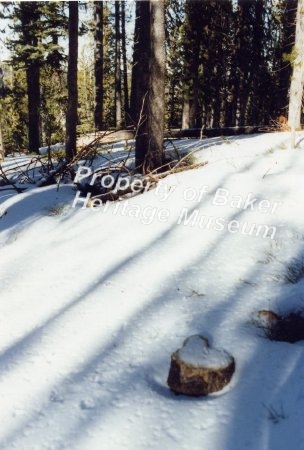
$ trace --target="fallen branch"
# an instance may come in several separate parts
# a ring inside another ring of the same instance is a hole
[[[111,191],[106,192],[102,193],[98,193],[92,196],[88,202],[88,207],[90,207],[92,203],[95,199],[99,199],[103,204],[109,201],[113,202],[121,199],[132,194],[132,197],[136,196],[146,191],[148,185],[149,190],[154,188],[163,179],[172,174],[181,172],[187,170],[198,169],[196,168],[202,167],[208,164],[208,161],[203,161],[205,162],[198,163],[185,167],[186,166],[177,165],[173,168],[169,170],[157,173],[158,172],[154,171],[144,175],[141,179],[143,188],[137,192],[134,192],[131,185],[124,189],[118,190],[116,191],[111,188]],[[89,190],[84,192],[94,192],[97,186],[89,186]],[[181,162],[184,159],[189,155],[187,155],[179,161]]]
[[[17,187],[13,181],[9,179],[3,169],[2,165],[0,163],[0,177],[4,182],[5,184],[3,185],[8,185],[12,187],[17,193],[21,193],[26,189],[24,189]],[[6,189],[2,189],[0,190],[4,190]],[[8,190],[7,188],[6,190]]]

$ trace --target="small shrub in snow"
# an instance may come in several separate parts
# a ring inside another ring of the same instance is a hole
[[[282,404],[281,403],[280,410],[276,409],[275,408],[274,406],[270,405],[269,406],[263,403],[264,408],[268,411],[269,415],[268,414],[268,419],[272,421],[275,424],[279,423],[281,420],[286,418],[286,416],[284,412]]]
[[[48,215],[51,216],[58,216],[62,214],[65,208],[65,205],[60,204],[52,206],[48,210]]]
[[[190,167],[194,166],[198,163],[197,159],[193,153],[189,153],[189,154],[184,157],[183,157],[181,165],[184,167]]]
[[[291,261],[287,267],[283,276],[283,280],[287,283],[295,284],[302,280],[304,277],[304,263],[303,259],[301,260],[299,260],[295,259]]]
[[[264,259],[259,261],[259,263],[264,264],[269,264],[276,260],[276,258],[274,254],[270,251],[268,251],[267,253],[266,251],[265,257]]]

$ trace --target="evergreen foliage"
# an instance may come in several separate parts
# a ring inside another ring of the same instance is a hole
[[[297,0],[228,0],[224,1],[164,0],[166,41],[165,122],[167,128],[200,128],[249,125],[254,126],[266,125],[280,115],[287,116],[292,66],[297,56],[294,47]],[[0,61],[3,74],[0,102],[1,126],[6,152],[26,150],[38,152],[38,146],[65,140],[65,116],[67,105],[67,46],[68,2],[20,2],[0,2],[0,17],[10,54],[9,61]],[[137,63],[140,50],[138,43],[141,32],[147,40],[147,30],[139,28],[140,20],[139,10],[146,2],[136,2],[138,6],[113,1],[85,3],[78,32],[83,34],[78,63],[78,134],[127,126],[137,126],[142,105],[143,91],[149,69],[147,63],[141,73]],[[97,34],[96,5],[103,6]],[[130,30],[130,11],[133,6],[132,19],[135,27],[135,36]]]

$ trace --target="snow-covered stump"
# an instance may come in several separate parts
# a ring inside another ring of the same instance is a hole
[[[199,335],[193,335],[185,340],[182,348],[173,353],[171,357],[171,364],[168,379],[168,384],[171,390],[177,393],[192,396],[204,396],[222,389],[229,383],[235,370],[235,360],[229,353],[224,350],[210,347],[208,339]]]

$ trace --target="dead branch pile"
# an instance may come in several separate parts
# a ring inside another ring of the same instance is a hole
[[[71,181],[75,179],[76,171],[80,164],[90,168],[94,160],[99,153],[101,146],[107,144],[115,139],[117,131],[100,133],[91,141],[79,149],[73,159],[66,161],[63,157],[53,156],[49,150],[47,156],[36,156],[24,162],[14,164],[8,168],[4,169],[0,164],[0,186],[9,186],[8,189],[13,189],[19,193],[26,190],[17,185],[24,184],[34,184],[39,187],[55,184],[59,187],[63,180]],[[128,165],[132,149],[130,146],[123,159],[118,163],[112,162],[110,157],[106,165],[98,169],[98,183],[77,184],[77,187],[84,196],[89,192],[92,194],[91,201],[98,197],[103,202],[114,201],[126,196],[130,196],[132,193],[131,187],[120,191],[115,189],[115,185],[108,189],[101,186],[101,181],[104,176],[113,175],[117,183],[120,177],[140,177],[143,186],[142,190],[136,193],[144,192],[148,186],[152,187],[157,185],[160,180],[171,174],[204,166],[207,162],[198,163],[191,159],[192,153],[181,154],[172,141],[171,143],[173,150],[165,157],[164,164],[160,167],[153,171],[140,175],[138,170],[129,168]],[[41,176],[38,182],[35,176],[35,170],[37,176],[37,168]],[[102,157],[106,158],[105,153]]]

